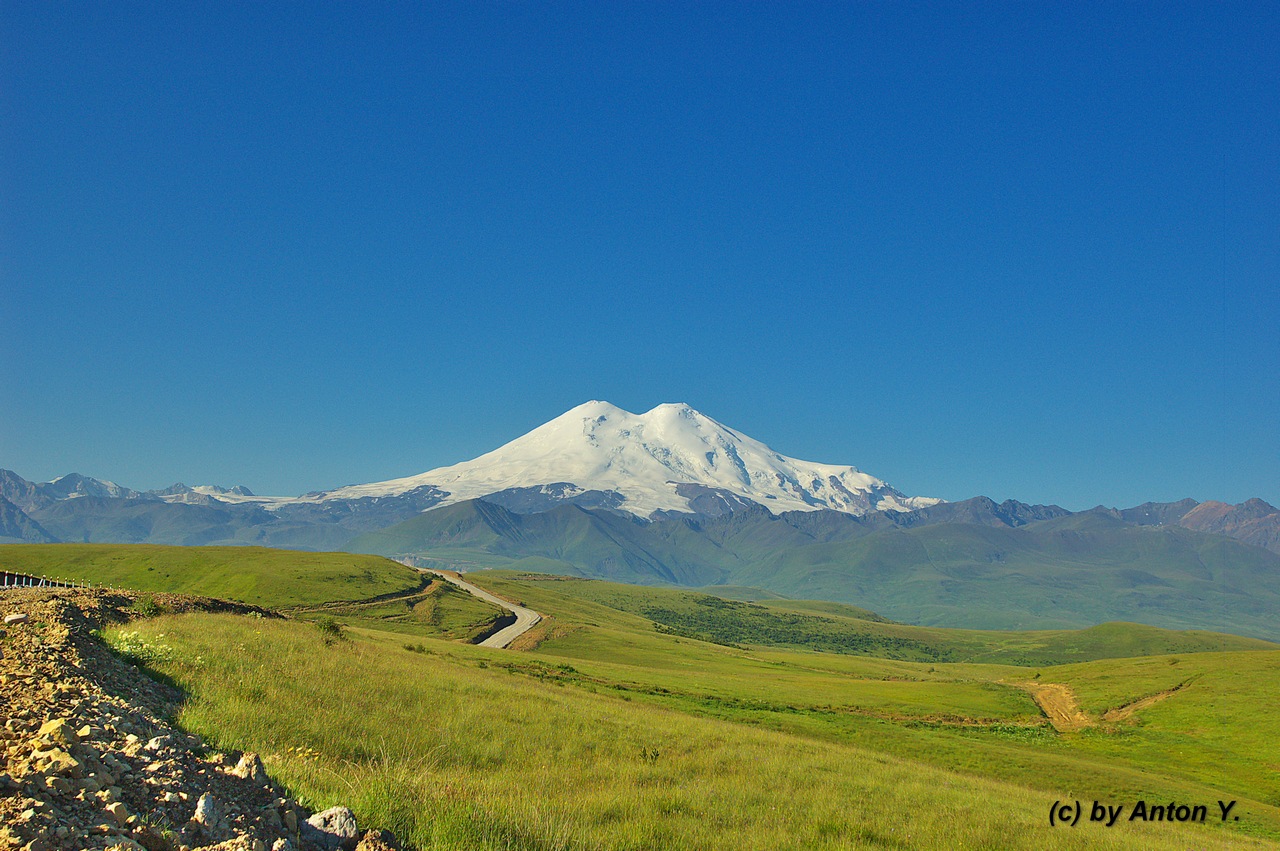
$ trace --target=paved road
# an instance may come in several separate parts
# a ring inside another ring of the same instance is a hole
[[[481,642],[478,646],[504,648],[541,621],[541,615],[534,610],[508,602],[450,573],[426,568],[417,568],[424,572],[435,574],[477,597],[515,614],[516,622],[508,626]]]

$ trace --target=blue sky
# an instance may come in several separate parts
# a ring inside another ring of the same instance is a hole
[[[910,493],[959,499],[978,494],[1083,507],[1181,498],[1280,501],[1280,15],[1276,4],[408,4],[6,4],[0,33],[0,465],[36,480],[75,470],[141,488],[212,482],[281,495],[420,472],[480,454],[589,398],[637,411],[679,400],[796,458],[857,465]]]

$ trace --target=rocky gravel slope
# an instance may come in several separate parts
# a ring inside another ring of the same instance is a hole
[[[154,851],[209,848],[225,851],[383,851],[397,846],[390,833],[369,831],[362,836],[349,810],[340,806],[315,815],[301,806],[268,776],[256,754],[216,753],[169,723],[182,697],[177,690],[156,682],[110,652],[92,633],[106,624],[123,622],[135,616],[137,594],[99,590],[19,590],[0,593],[0,754],[0,849],[39,851],[106,848]],[[146,595],[167,612],[226,611],[270,617],[264,610],[223,601],[177,595]]]

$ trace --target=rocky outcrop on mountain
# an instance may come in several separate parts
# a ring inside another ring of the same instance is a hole
[[[37,483],[26,480],[12,471],[0,469],[0,495],[28,514],[46,509],[59,503],[86,497],[132,501],[139,500],[150,502],[159,498],[124,487],[115,483],[73,473],[62,476],[49,482]]]
[[[46,495],[56,500],[63,500],[82,497],[90,497],[120,499],[151,499],[147,495],[112,482],[89,477],[76,473],[72,473],[36,486]]]
[[[250,497],[254,496],[253,492],[243,485],[237,485],[229,489],[215,485],[206,485],[193,488],[181,482],[178,482],[168,487],[146,491],[148,495],[160,497],[179,497],[190,494],[215,495],[231,495],[245,497]]]
[[[1199,504],[1181,516],[1177,524],[1192,530],[1224,535],[1280,553],[1280,510],[1261,499],[1254,498],[1237,505],[1211,501]]]
[[[91,634],[105,623],[127,620],[136,595],[129,592],[74,590],[4,591],[0,604],[6,613],[26,616],[7,619],[0,641],[0,703],[5,709],[0,744],[0,848],[33,851],[110,848],[125,851],[179,851],[202,848],[230,851],[378,851],[395,847],[394,837],[382,831],[360,835],[351,811],[338,807],[313,816],[268,776],[257,755],[215,752],[168,722],[182,695],[171,687],[153,681],[113,654]],[[257,608],[202,598],[157,593],[152,599],[169,611],[226,611],[271,616]]]
[[[1128,523],[1147,526],[1178,526],[1195,531],[1221,535],[1280,553],[1280,510],[1261,499],[1253,498],[1236,505],[1215,501],[1198,502],[1190,498],[1168,503],[1145,503],[1139,506],[1118,511],[1117,515]]]
[[[181,482],[178,482],[170,486],[162,489],[155,489],[148,491],[149,494],[160,497],[171,496],[178,496],[193,493],[194,489]]]

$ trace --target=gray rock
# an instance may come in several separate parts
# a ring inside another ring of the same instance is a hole
[[[340,849],[352,851],[360,841],[360,835],[355,817],[347,807],[337,806],[311,816],[302,826],[302,839],[304,846],[310,845],[328,851],[336,851]]]
[[[192,820],[208,828],[215,828],[221,820],[221,808],[217,800],[210,791],[206,791],[198,800]]]

